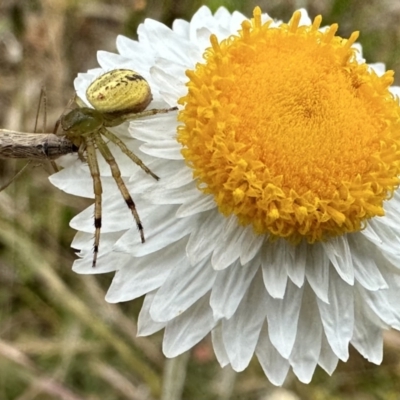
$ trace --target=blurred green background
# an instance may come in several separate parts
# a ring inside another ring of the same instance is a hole
[[[136,321],[142,300],[116,305],[107,304],[103,298],[113,275],[91,276],[78,276],[70,270],[75,257],[70,245],[74,232],[68,225],[71,218],[92,202],[61,193],[48,182],[49,167],[37,164],[0,194],[0,399],[94,399],[160,399],[165,361],[161,351],[162,333],[146,338],[136,338]],[[47,87],[47,131],[52,131],[54,124],[73,94],[73,80],[77,73],[97,66],[96,50],[115,51],[115,38],[119,33],[136,39],[137,25],[149,16],[170,26],[175,18],[189,19],[201,5],[206,4],[214,11],[221,5],[231,11],[238,10],[249,16],[256,4],[273,17],[287,21],[295,9],[306,6],[311,17],[322,13],[324,24],[339,23],[339,34],[347,38],[353,30],[361,30],[360,39],[368,62],[385,62],[388,68],[397,71],[396,83],[400,85],[400,1],[390,0],[325,0],[211,1],[99,0],[0,0],[0,128],[32,132],[41,85]],[[255,359],[244,373],[234,374],[228,369],[221,370],[215,359],[209,337],[193,349],[188,360],[183,398],[191,400],[210,399],[290,400],[301,399],[400,399],[400,336],[396,331],[385,334],[385,355],[383,366],[370,365],[352,349],[349,363],[341,363],[331,378],[318,368],[311,385],[301,384],[290,374],[283,388],[278,389],[269,384]],[[9,180],[24,162],[0,160],[0,186]]]

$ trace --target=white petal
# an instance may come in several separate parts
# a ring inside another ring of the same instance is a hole
[[[120,231],[129,229],[137,225],[136,223],[129,208],[128,208],[117,188],[113,195],[104,197],[102,203],[102,225],[101,232],[103,233]],[[94,233],[94,205],[92,205],[76,216],[70,221],[70,226],[74,229],[90,233]]]
[[[169,217],[175,214],[176,210],[176,206],[166,206],[157,208],[157,211],[143,219],[145,221],[146,243],[141,243],[136,229],[134,228],[127,231],[115,245],[114,250],[131,254],[136,257],[141,257],[159,250],[172,243],[176,242],[190,233],[194,226],[198,224],[196,219],[198,216],[190,218],[175,219]]]
[[[93,259],[92,255],[89,257],[81,258],[74,261],[72,268],[73,271],[82,274],[96,274],[112,272],[120,268],[124,265],[129,261],[129,256],[126,254],[121,254],[123,253],[117,255],[111,252],[98,256],[96,266],[94,269],[92,265]]]
[[[119,34],[116,41],[116,45],[119,53],[124,56],[131,59],[133,63],[139,63],[136,65],[140,68],[141,65],[146,66],[146,69],[140,72],[142,74],[148,70],[148,65],[154,65],[154,57],[151,51],[144,51],[143,45],[137,41],[133,40]],[[134,69],[136,72],[136,66]],[[137,56],[140,55],[140,57]]]
[[[188,21],[181,19],[175,19],[173,22],[172,27],[173,31],[177,33],[179,35],[185,38],[187,38],[189,37],[189,33],[190,25]]]
[[[81,258],[75,261],[72,268],[76,272],[82,274],[97,274],[110,272],[122,267],[130,259],[129,255],[121,253],[116,254],[112,251],[115,241],[124,233],[122,232],[102,233],[100,241],[99,252],[95,269],[92,265],[93,259],[93,247],[94,243],[93,234],[89,234],[81,231],[76,234],[71,246],[81,250],[78,254]]]
[[[156,321],[168,321],[182,314],[210,290],[216,278],[217,273],[211,268],[209,260],[205,259],[200,263],[192,267],[186,257],[184,261],[176,265],[167,278],[164,283],[157,292],[150,311],[152,319]]]
[[[215,324],[209,304],[209,296],[204,296],[182,314],[167,324],[165,331],[163,345],[163,353],[168,357],[175,357],[190,349],[208,334],[213,328]]]
[[[50,182],[55,186],[67,193],[82,197],[92,198],[94,197],[93,186],[93,180],[88,172],[87,168],[80,160],[76,159],[74,163],[70,166],[50,176],[49,177]]]
[[[265,241],[265,237],[262,235],[258,235],[254,233],[251,226],[243,227],[244,233],[240,246],[240,260],[242,265],[246,264],[255,258],[257,254],[259,254],[261,247]]]
[[[75,237],[71,246],[72,247],[79,250],[79,257],[92,257],[93,253],[94,237],[93,233],[86,233],[82,231],[78,231]],[[105,246],[101,249],[102,253],[108,253],[112,251],[113,247],[113,243],[116,243],[113,239],[114,234],[117,241],[117,237],[123,235],[124,231],[121,232],[104,233],[104,242]]]
[[[384,246],[383,240],[381,239],[380,238],[373,228],[369,222],[364,229],[364,230],[361,231],[360,234],[364,235],[367,239],[373,243],[379,248],[380,248],[383,246]]]
[[[71,244],[71,247],[75,249],[93,250],[93,235],[84,232],[78,231],[75,236]],[[107,234],[104,234],[106,242],[108,237],[110,238],[110,244],[115,242],[124,232],[125,231],[120,231],[122,232],[115,232]],[[109,247],[112,248],[112,246]]]
[[[228,29],[229,27],[230,22],[231,18],[231,14],[230,13],[225,7],[222,6],[218,8],[214,15],[215,20],[219,23],[218,24],[222,26],[223,28]]]
[[[265,323],[260,334],[260,338],[256,350],[256,354],[262,368],[264,372],[267,376],[271,383],[277,386],[281,386],[286,378],[290,365],[288,360],[282,357],[271,343],[269,339],[267,327]]]
[[[222,333],[222,323],[219,323],[212,331],[212,342],[215,354],[218,361],[221,367],[224,367],[230,363],[229,360],[225,347],[223,340]]]
[[[368,65],[378,76],[382,76],[386,71],[385,64],[380,62],[381,63],[369,63]]]
[[[181,204],[187,202],[189,203],[199,198],[202,198],[204,195],[196,189],[195,185],[192,182],[184,186],[174,189],[168,190],[168,197],[166,197],[165,189],[162,187],[154,189],[150,192],[143,195],[143,198],[148,201],[150,201],[154,204]]]
[[[186,184],[193,183],[192,173],[190,169],[186,168],[184,161],[177,161],[165,168],[165,172],[162,168],[161,170],[160,177],[161,179],[158,183],[159,189],[164,188],[164,190],[174,189],[180,187],[187,185]]]
[[[242,22],[249,19],[244,15],[241,13],[237,11],[234,11],[232,15],[230,23],[228,28],[231,34],[237,34],[238,30],[242,29],[241,28],[241,24],[244,23]],[[263,16],[267,14],[263,14],[262,18],[264,18],[265,17]]]
[[[315,370],[320,355],[322,332],[323,332],[321,322],[316,316],[318,315],[318,309],[312,292],[308,286],[306,286],[303,295],[303,299],[297,329],[296,339],[293,350],[290,356],[289,360],[294,372],[301,382],[305,383],[309,383]]]
[[[358,63],[365,63],[366,60],[365,59],[363,56],[363,54],[362,47],[360,43],[354,43],[351,47],[356,49],[356,52],[355,57]]]
[[[284,299],[275,299],[271,297],[268,297],[266,311],[267,311],[268,329],[271,342],[277,350],[285,359],[289,358],[295,342],[297,332],[297,328],[303,294],[303,288],[297,288],[293,283],[288,282]]]
[[[191,65],[191,58],[190,56],[193,52],[193,46],[188,39],[187,41],[163,24],[157,21],[150,19],[146,19],[145,22],[138,27],[139,42],[151,48],[156,46],[157,52],[157,56],[186,65]],[[158,45],[162,42],[162,46]]]
[[[399,99],[400,95],[400,87],[398,86],[391,86],[389,89],[389,90],[395,97],[395,98]]]
[[[400,303],[392,303],[388,295],[389,290],[386,291],[382,290],[373,292],[365,290],[362,288],[358,288],[363,300],[378,317],[386,324],[391,327],[395,329],[400,330],[400,317],[398,307],[394,306]]]
[[[161,251],[152,253],[145,257],[134,258],[130,257],[130,262],[117,271],[107,294],[106,299],[109,303],[114,303],[131,300],[141,296],[158,288],[164,283],[171,271],[175,266],[185,262],[185,254],[184,250],[186,245],[186,240],[181,240],[165,248]]]
[[[185,74],[188,65],[173,63],[163,59],[157,59],[157,66],[151,67],[151,73],[153,80],[157,85],[162,93],[163,98],[167,103],[172,105],[176,103],[178,99],[187,94],[188,90],[185,84],[187,81]]]
[[[348,358],[348,345],[353,334],[354,320],[354,292],[352,287],[339,278],[334,269],[330,267],[329,286],[329,305],[317,298],[317,302],[324,330],[329,343],[333,351],[339,359],[346,361]]]
[[[338,358],[332,350],[329,344],[325,335],[326,334],[322,334],[321,347],[320,358],[319,356],[318,364],[331,376],[333,372],[336,368],[338,363]]]
[[[386,201],[384,204],[385,216],[377,218],[377,222],[383,224],[387,225],[392,228],[393,228],[397,231],[397,235],[399,235],[400,216],[398,212],[400,205],[400,192],[398,189],[394,194],[390,201]]]
[[[62,167],[60,170],[71,167],[77,160],[77,158],[76,154],[69,154],[62,156],[56,160],[55,161],[57,165],[57,166]]]
[[[400,237],[395,230],[391,226],[390,228],[385,224],[380,223],[378,219],[372,219],[367,226],[368,232],[361,231],[366,236],[378,246],[385,257],[389,254],[395,254],[399,260]]]
[[[303,286],[305,275],[306,261],[309,249],[309,246],[303,241],[294,248],[293,261],[292,263],[288,263],[287,267],[287,271],[288,275],[294,284],[299,288]]]
[[[250,287],[234,315],[229,319],[222,322],[224,345],[232,367],[236,371],[243,371],[248,365],[254,353],[262,326],[265,319],[266,294],[262,282],[262,278],[260,273],[258,279],[254,279]]]
[[[367,311],[369,310],[364,311],[364,307],[362,303],[362,299],[356,303],[359,303],[355,309],[355,319],[354,334],[351,343],[357,350],[362,355],[370,362],[374,363],[379,365],[382,361],[383,357],[383,341],[382,330],[376,320],[376,316],[372,315]]]
[[[291,262],[290,258],[291,256],[289,248],[290,245],[283,239],[279,239],[275,241],[267,243],[262,247],[262,267],[264,284],[269,294],[274,298],[283,298],[285,292],[287,281],[287,265]]]
[[[328,297],[329,277],[329,272],[330,264],[329,260],[324,251],[321,245],[315,243],[309,250],[307,254],[307,261],[306,274],[307,280],[316,295],[324,302],[329,303]]]
[[[193,199],[189,202],[186,202],[180,206],[175,215],[179,218],[186,217],[200,213],[210,210],[215,209],[216,205],[213,197],[209,195],[202,194],[202,195],[197,197]]]
[[[176,136],[176,111],[163,114],[163,113],[131,121],[129,125],[129,132],[132,137],[144,141],[152,141],[175,140]]]
[[[87,101],[86,96],[86,90],[90,83],[104,73],[104,70],[100,68],[96,68],[91,70],[90,70],[86,73],[78,73],[78,75],[75,79],[74,82],[74,86],[76,90],[78,97],[84,101],[90,107],[91,107],[90,103]]]
[[[257,265],[248,265],[242,266],[238,261],[229,268],[221,271],[218,271],[217,276],[212,288],[210,301],[210,305],[213,310],[215,320],[223,318],[230,319],[236,311],[238,306],[252,281],[259,268]]]
[[[301,17],[299,22],[299,26],[307,25],[311,25],[312,21],[311,20],[306,9],[302,8],[301,8],[297,11],[300,11],[301,15]]]
[[[140,150],[144,153],[150,155],[154,157],[167,159],[174,160],[179,160],[183,159],[181,152],[181,145],[175,140],[164,140],[160,141],[150,141],[140,146]]]
[[[339,237],[330,238],[330,240],[325,242],[321,242],[324,249],[332,264],[335,268],[341,278],[350,285],[354,285],[354,272],[350,250],[346,235],[338,236]]]
[[[236,217],[230,217],[225,219],[222,229],[223,234],[220,237],[218,245],[213,252],[211,261],[213,268],[217,270],[221,270],[226,268],[239,258],[241,249],[240,246],[241,241],[244,231],[241,227],[237,225]]]
[[[211,253],[218,244],[218,238],[221,234],[221,227],[225,218],[215,209],[208,212],[202,213],[202,217],[199,221],[199,223],[195,230],[191,233],[186,250],[188,258],[193,266],[195,264]]]
[[[375,249],[366,239],[362,234],[348,235],[349,244],[351,245],[355,275],[355,279],[365,288],[373,291],[389,287],[381,274],[374,258],[374,253]]]
[[[166,324],[162,322],[156,322],[150,317],[150,313],[149,311],[156,292],[156,291],[146,294],[138,319],[138,329],[137,336],[146,336],[151,335],[156,332],[164,328]]]
[[[203,6],[193,15],[190,26],[190,40],[195,43],[197,43],[198,47],[203,51],[205,48],[210,47],[210,35],[215,34],[219,40],[225,39],[230,33],[228,30],[221,27],[212,15],[210,11],[207,7]]]
[[[97,61],[104,71],[109,71],[115,69],[129,69],[134,70],[140,73],[140,74],[144,73],[147,69],[143,63],[139,63],[134,61],[130,58],[125,57],[119,54],[112,53],[104,51],[97,51]]]
[[[400,293],[399,289],[400,283],[400,277],[396,269],[396,274],[393,274],[393,265],[390,271],[390,265],[384,265],[386,268],[381,269],[382,274],[389,286],[388,289],[372,292],[359,291],[365,298],[364,300],[377,315],[381,319],[386,323],[392,321],[388,325],[395,329],[399,329],[400,323],[400,311],[398,306],[400,303]]]

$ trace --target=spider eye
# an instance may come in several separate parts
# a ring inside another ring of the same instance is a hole
[[[121,69],[116,69],[102,75],[93,82],[88,88],[86,92],[86,96],[88,100],[93,106],[97,110],[103,113],[115,115],[130,113],[137,113],[142,111],[148,106],[152,99],[151,89],[147,81],[139,74],[133,70]]]
[[[69,134],[75,134],[79,135],[83,133],[89,133],[94,131],[100,128],[103,124],[103,118],[101,114],[97,111],[86,107],[78,108],[72,110],[68,113],[63,116],[61,120],[61,124],[64,131],[68,131]]]

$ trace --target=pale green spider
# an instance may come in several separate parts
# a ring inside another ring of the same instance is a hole
[[[93,261],[92,266],[95,267],[99,248],[102,213],[102,187],[96,151],[96,147],[110,167],[112,175],[120,191],[136,222],[142,243],[145,242],[144,230],[134,202],[121,176],[119,167],[104,138],[114,143],[135,163],[155,179],[159,179],[118,137],[106,128],[119,125],[124,122],[160,113],[165,113],[177,110],[177,107],[162,109],[153,109],[144,111],[152,99],[151,89],[147,81],[135,71],[123,69],[118,69],[106,73],[97,78],[87,89],[86,94],[88,101],[93,105],[94,109],[86,107],[81,99],[76,96],[75,101],[78,107],[63,115],[57,122],[54,129],[55,134],[62,127],[58,135],[65,135],[78,149],[78,155],[81,160],[87,162],[92,176],[95,200],[94,207],[94,221],[95,231]]]

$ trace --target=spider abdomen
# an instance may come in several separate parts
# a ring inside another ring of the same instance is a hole
[[[134,71],[125,69],[117,69],[102,75],[98,78],[87,88],[86,95],[89,102],[99,111],[103,113],[116,116],[128,113],[138,113],[144,110],[150,103],[152,99],[151,89],[147,81],[141,75]]]

